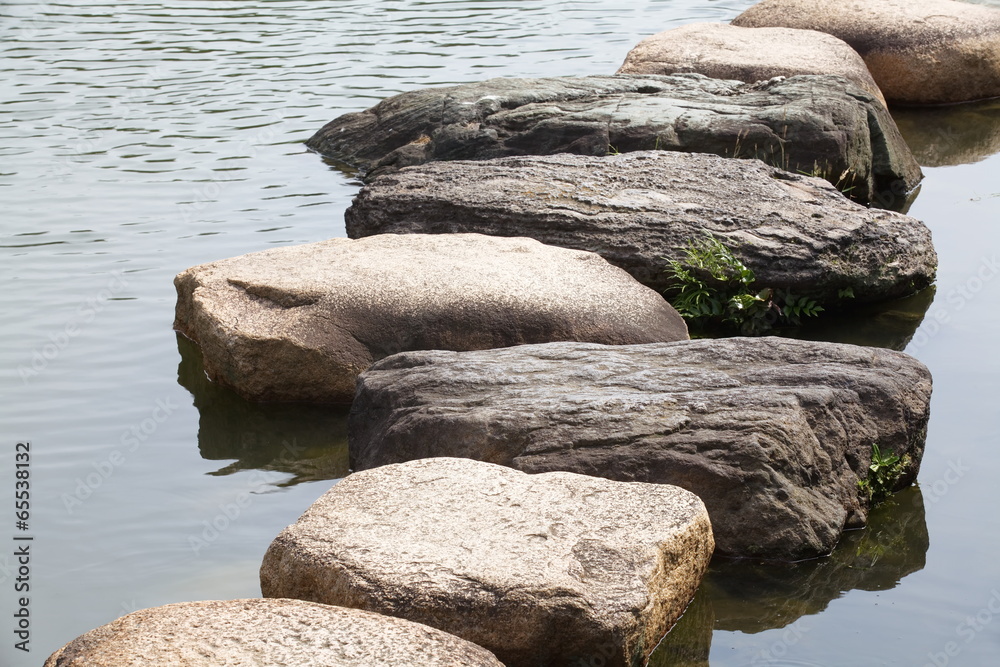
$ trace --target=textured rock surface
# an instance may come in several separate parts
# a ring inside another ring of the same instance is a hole
[[[951,0],[848,0],[832,3],[821,0],[763,0],[732,21],[734,25],[748,27],[786,27],[821,31],[842,39],[860,53],[887,101],[912,104],[936,104],[960,102],[1000,96],[1000,10]]]
[[[190,602],[137,611],[80,636],[50,656],[44,667],[147,667],[151,665],[182,667],[256,666],[301,667],[306,665],[407,667],[418,665],[502,667],[487,650],[425,625],[354,609],[327,606],[299,600],[246,599],[242,600]]]
[[[724,554],[793,560],[826,554],[835,546],[843,529],[864,524],[868,502],[856,483],[867,475],[872,443],[911,459],[900,486],[913,480],[922,456],[932,382],[926,367],[905,354],[881,349],[774,338],[734,338],[612,348],[598,345],[556,344],[467,353],[429,352],[400,354],[379,363],[362,376],[348,426],[353,469],[431,456],[464,456],[510,466],[532,473],[561,469],[620,480],[674,484],[698,494],[709,509],[718,550]]]
[[[908,191],[923,177],[887,110],[876,99],[837,76],[799,77],[755,84],[712,79],[694,73],[669,76],[629,75],[539,79],[498,79],[452,87],[412,91],[386,99],[365,112],[347,114],[327,124],[306,143],[316,151],[360,166],[369,177],[397,168],[436,160],[485,159],[515,155],[569,153],[591,155],[654,149],[715,154],[730,157],[759,158],[794,172],[821,173],[835,184],[851,188],[851,196],[864,202],[889,189]]]
[[[279,248],[193,267],[174,278],[178,295],[175,328],[201,345],[207,375],[250,399],[349,403],[354,395],[356,376],[376,360],[403,350],[425,349],[468,350],[561,340],[582,340],[618,344],[686,339],[684,320],[662,298],[595,254],[546,246],[530,239],[508,239],[466,234],[462,235],[383,235],[359,240],[335,239],[307,245]]]
[[[659,33],[643,40],[630,51],[618,74],[666,75],[693,72],[720,79],[732,79],[752,83],[780,76],[809,75],[836,75],[846,78],[884,103],[882,94],[868,70],[863,59],[845,42],[822,32],[784,28],[747,28],[715,23],[695,23]]]
[[[785,288],[820,299],[827,307],[837,301],[839,289],[852,288],[857,302],[897,297],[925,287],[934,279],[937,261],[929,230],[917,219],[852,203],[822,179],[792,174],[756,161],[727,159],[712,155],[650,151],[600,157],[563,155],[517,157],[475,162],[443,162],[411,167],[375,179],[363,188],[346,214],[347,231],[352,238],[385,233],[440,233],[473,232],[493,235],[531,237],[547,244],[596,252],[646,285],[662,291],[669,284],[664,257],[683,260],[682,247],[709,229],[755,272],[760,287]]]
[[[271,544],[261,567],[261,588],[266,596],[295,597],[372,610],[425,623],[491,649],[507,667],[526,665],[639,665],[689,603],[707,566],[714,546],[705,506],[692,494],[669,485],[627,484],[563,472],[534,475],[467,459],[435,458],[353,474],[332,488]]]

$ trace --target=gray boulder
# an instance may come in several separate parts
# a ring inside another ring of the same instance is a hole
[[[666,75],[688,72],[700,73],[713,78],[730,79],[751,83],[782,76],[831,74],[844,77],[884,103],[884,98],[859,54],[845,42],[830,35],[812,30],[799,30],[788,28],[748,28],[716,23],[693,23],[655,34],[643,40],[630,51],[617,74],[643,74]]]
[[[146,667],[153,665],[180,667],[246,667],[267,666],[382,667],[441,666],[502,667],[501,663],[485,649],[428,626],[355,609],[340,608],[298,600],[244,599],[240,600],[185,602],[134,612],[78,637],[51,655],[43,667]]]
[[[200,345],[207,375],[252,400],[348,403],[353,399],[356,377],[374,361],[400,351],[422,349],[470,350],[560,340],[580,340],[616,344],[687,339],[686,324],[661,296],[595,254],[547,246],[530,239],[505,239],[472,234],[454,235],[382,235],[359,240],[337,239],[299,246],[277,248],[193,267],[174,278],[178,296],[175,328]]]
[[[865,524],[869,502],[858,483],[867,478],[873,445],[908,458],[897,489],[913,481],[922,457],[932,380],[925,366],[903,353],[872,348],[774,338],[734,338],[612,348],[585,344],[552,344],[470,353],[428,352],[400,354],[384,360],[362,375],[348,425],[352,468],[359,470],[401,461],[437,456],[471,457],[534,473],[563,470],[620,480],[674,484],[701,496],[710,514],[718,550],[723,555],[795,560],[829,554],[844,530]]]
[[[261,566],[261,589],[266,597],[292,597],[371,610],[431,625],[490,649],[508,667],[554,665],[640,665],[692,599],[711,557],[713,541],[705,506],[692,494],[672,486],[620,482],[563,472],[529,475],[511,469],[465,459],[435,458],[355,473],[333,487],[273,541]]]
[[[696,73],[670,76],[628,75],[534,79],[496,79],[453,87],[417,90],[392,97],[363,112],[344,115],[323,127],[306,143],[311,149],[359,166],[369,178],[385,171],[436,160],[485,159],[516,155],[570,153],[597,156],[609,153],[656,149],[758,159],[792,170],[822,176],[864,203],[884,191],[910,191],[923,176],[887,110],[878,100],[840,77],[804,76],[753,84],[707,78]]]
[[[386,233],[439,233],[473,232],[501,236],[527,236],[552,245],[596,252],[646,285],[661,291],[670,285],[665,258],[684,259],[682,247],[710,230],[755,272],[759,287],[782,288],[817,298],[827,307],[840,299],[841,290],[851,289],[857,302],[889,299],[917,291],[933,282],[937,261],[929,229],[917,219],[853,203],[823,180],[784,171],[755,160],[737,161],[710,155],[647,151],[602,157],[564,155],[503,158],[495,160],[429,163],[378,177],[362,189],[345,215],[348,234],[354,238]]]
[[[1000,10],[951,0],[845,0],[833,3],[816,0],[765,0],[750,8],[733,21],[733,25],[747,27],[782,27],[815,30],[830,34],[850,44],[864,59],[872,75],[888,101],[907,104],[947,104],[1000,96]]]

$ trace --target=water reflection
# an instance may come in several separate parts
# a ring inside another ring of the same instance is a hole
[[[210,381],[205,374],[200,349],[188,339],[178,334],[177,338],[181,361],[178,367],[178,382],[193,395],[195,406],[200,412],[198,438],[200,454],[207,460],[234,460],[212,474],[225,475],[242,470],[257,469],[288,473],[294,476],[280,485],[289,486],[302,482],[342,478],[348,474],[347,409],[328,406],[286,404],[258,404],[247,402],[231,390]]]
[[[883,591],[892,589],[905,577],[924,568],[929,542],[922,496],[919,488],[915,486],[899,492],[871,512],[867,529],[848,532],[830,557],[796,563],[764,563],[742,560],[713,560],[708,574],[687,611],[653,655],[649,666],[689,666],[708,667],[712,633],[717,630],[752,634],[785,627],[805,616],[821,613],[832,602],[849,590]]]
[[[932,108],[893,108],[892,114],[911,150],[920,164],[929,167],[948,166],[975,163],[1000,151],[1000,98],[988,101]]]
[[[844,313],[827,314],[813,322],[807,321],[804,326],[781,334],[800,339],[847,343],[864,346],[877,347],[902,351],[911,341],[934,300],[936,288],[932,285],[918,293],[904,298],[886,302],[864,305]]]

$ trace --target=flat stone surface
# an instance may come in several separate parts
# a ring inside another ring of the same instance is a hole
[[[193,267],[174,278],[178,295],[175,328],[200,345],[207,375],[252,400],[348,403],[353,399],[357,375],[378,359],[403,350],[426,349],[470,350],[560,340],[580,340],[616,344],[687,339],[685,322],[661,296],[595,254],[547,246],[530,239],[504,239],[473,234],[454,235],[382,235],[359,240],[335,239],[307,245],[278,248]]]
[[[711,155],[648,151],[600,157],[566,155],[517,157],[483,161],[441,162],[412,167],[376,178],[363,188],[345,215],[348,234],[354,238],[387,233],[444,233],[473,232],[499,236],[526,236],[550,245],[594,251],[644,284],[661,291],[669,286],[665,258],[684,260],[683,246],[710,230],[756,273],[758,287],[783,288],[816,298],[827,307],[839,302],[841,290],[852,289],[855,303],[898,297],[924,288],[934,280],[937,263],[929,229],[920,221],[903,215],[855,204],[822,179],[793,174],[754,160],[733,160]]]
[[[363,112],[347,114],[327,124],[306,143],[311,149],[362,168],[367,178],[402,167],[438,160],[485,159],[516,155],[569,153],[595,156],[651,149],[717,154],[727,157],[757,158],[793,171],[821,175],[863,203],[886,191],[908,192],[923,176],[887,110],[877,99],[838,76],[801,76],[754,84],[708,78],[696,73],[671,76],[629,75],[527,79],[498,79],[444,88],[416,90],[392,97]]]
[[[817,30],[838,37],[852,46],[864,59],[872,75],[888,101],[909,104],[944,104],[982,99],[1000,96],[1000,9],[951,0],[846,0],[834,3],[817,0],[765,0],[750,8],[733,21],[733,25],[747,27],[782,27]]]
[[[699,495],[708,507],[719,552],[725,555],[795,560],[829,554],[845,528],[861,527],[867,519],[868,499],[857,483],[867,477],[874,442],[884,451],[908,456],[911,463],[899,481],[899,489],[913,481],[922,458],[932,381],[926,368],[907,354],[881,349],[778,338],[734,338],[620,347],[580,344],[551,344],[469,353],[429,352],[400,354],[384,360],[362,375],[349,421],[349,442],[353,469],[360,470],[401,461],[437,456],[463,456],[509,466],[531,473],[564,470],[619,480],[674,484]]]
[[[355,473],[338,483],[277,537],[266,554],[261,569],[261,587],[265,596],[293,597],[367,609],[426,623],[488,648],[508,667],[543,665],[640,665],[687,606],[708,564],[714,544],[705,507],[696,496],[673,486],[618,482],[561,472],[532,475],[470,459],[435,458]]]
[[[643,74],[664,75],[692,72],[720,79],[732,79],[752,83],[780,76],[809,75],[835,75],[844,77],[884,103],[884,98],[859,54],[844,41],[822,32],[784,28],[747,28],[718,23],[693,23],[653,35],[643,40],[630,51],[618,74]]]
[[[431,627],[369,612],[288,599],[245,599],[178,603],[134,612],[82,635],[51,655],[43,667],[147,667],[154,665],[181,667],[247,667],[358,666],[410,667],[415,665],[503,667],[487,650]]]

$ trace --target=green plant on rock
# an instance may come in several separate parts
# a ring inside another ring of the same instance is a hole
[[[872,505],[880,503],[891,495],[900,478],[909,466],[910,460],[908,455],[900,456],[891,452],[883,453],[877,443],[873,443],[871,462],[868,468],[868,478],[858,481],[858,488],[867,495]]]
[[[754,272],[733,255],[730,249],[709,232],[705,236],[691,241],[685,247],[679,248],[685,254],[682,260],[668,259],[665,271],[675,285],[667,290],[669,301],[681,315],[692,324],[699,327],[717,326],[735,328],[743,335],[761,335],[776,326],[801,324],[801,318],[815,316],[824,309],[813,299],[807,296],[795,296],[786,290],[755,286],[756,278]]]

